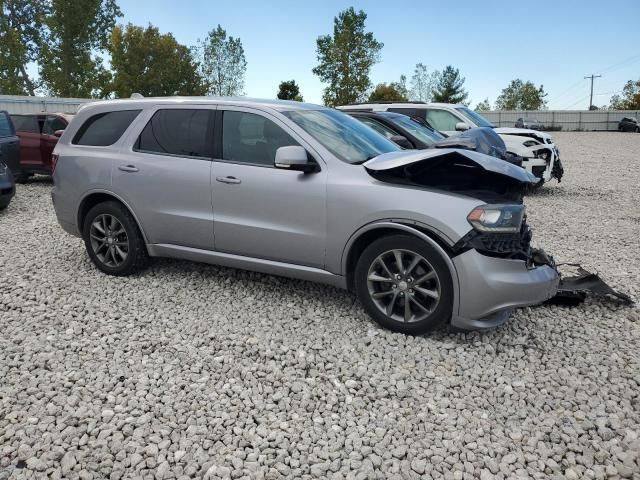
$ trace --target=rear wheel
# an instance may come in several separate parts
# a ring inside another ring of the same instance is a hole
[[[382,326],[395,331],[416,335],[429,332],[444,322],[450,319],[452,311],[453,289],[451,277],[447,266],[441,255],[429,244],[415,237],[404,235],[394,235],[379,239],[367,247],[359,258],[355,272],[355,288],[359,299],[371,317]]]
[[[130,275],[144,268],[148,261],[148,256],[143,238],[133,217],[127,209],[119,203],[114,201],[110,201],[93,206],[85,218],[83,228],[83,236],[87,252],[94,264],[103,272],[111,275],[122,276]]]

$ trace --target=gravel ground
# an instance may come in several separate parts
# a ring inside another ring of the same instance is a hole
[[[445,478],[449,479],[534,478],[640,478],[640,310],[592,301],[575,308],[545,306],[518,310],[507,325],[491,332],[462,334],[444,328],[428,338],[415,338],[380,330],[370,321],[351,294],[320,285],[185,262],[158,260],[140,276],[116,279],[99,273],[90,263],[80,240],[66,235],[56,223],[49,196],[50,184],[41,178],[21,187],[7,212],[0,214],[0,478],[268,478]],[[561,262],[579,262],[602,273],[612,285],[640,299],[639,135],[610,133],[556,133],[566,168],[566,181],[550,184],[527,200],[536,240]]]

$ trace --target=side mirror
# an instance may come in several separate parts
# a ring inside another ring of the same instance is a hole
[[[274,166],[277,168],[298,171],[306,173],[310,173],[317,170],[317,165],[314,161],[310,161],[306,150],[300,146],[286,146],[282,147],[279,147],[276,151]]]
[[[60,138],[64,132],[64,130],[58,130],[54,132],[54,136],[58,138]]]
[[[401,135],[395,135],[390,138],[391,141],[395,143],[399,146],[405,149],[414,149],[414,147],[409,140],[405,137]]]
[[[463,122],[458,122],[457,124],[456,122],[455,129],[457,131],[465,131],[469,129],[470,129],[470,127],[467,123]]]

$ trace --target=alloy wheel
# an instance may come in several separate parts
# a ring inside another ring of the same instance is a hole
[[[108,214],[101,214],[94,218],[90,230],[90,241],[92,249],[99,261],[108,267],[116,268],[123,264],[126,260],[129,253],[129,241],[127,233],[123,225],[115,216]]]

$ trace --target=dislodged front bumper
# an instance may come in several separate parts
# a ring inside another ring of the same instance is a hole
[[[528,267],[525,260],[494,257],[481,254],[476,249],[471,249],[452,258],[458,277],[460,297],[458,311],[454,312],[451,323],[455,327],[463,329],[477,329],[494,327],[506,321],[514,308],[539,304],[556,295],[560,278],[555,268],[551,265]]]

